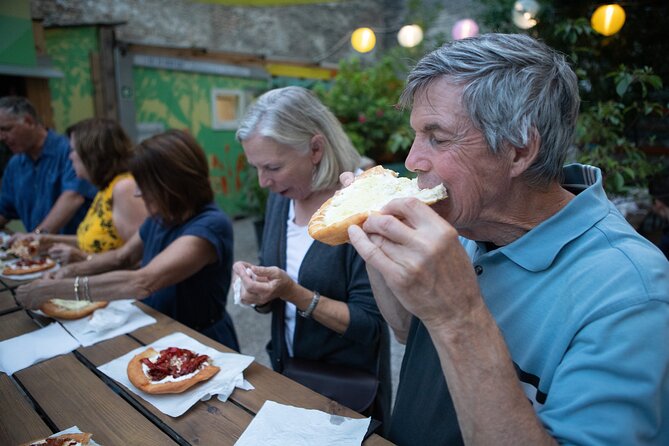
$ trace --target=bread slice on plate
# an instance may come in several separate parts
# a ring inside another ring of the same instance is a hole
[[[378,213],[387,203],[396,198],[413,197],[427,204],[432,204],[447,197],[447,191],[442,184],[429,189],[419,189],[417,180],[398,176],[397,172],[382,167],[376,166],[359,175],[351,184],[335,193],[330,199],[326,201],[312,217],[308,225],[308,233],[315,239],[330,245],[338,245],[349,241],[347,229],[352,225],[361,225],[373,213]]]

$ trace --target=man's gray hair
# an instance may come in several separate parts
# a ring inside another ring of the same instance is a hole
[[[257,134],[293,148],[300,153],[305,154],[310,150],[310,142],[315,135],[323,135],[323,156],[314,174],[311,187],[315,191],[332,188],[339,184],[339,176],[342,172],[355,170],[360,165],[360,155],[353,146],[338,120],[327,107],[322,104],[313,92],[304,88],[292,86],[268,91],[259,97],[243,118],[236,133],[237,139],[241,142]]]
[[[526,147],[533,135],[538,135],[540,146],[537,158],[524,174],[528,184],[541,187],[561,178],[563,166],[573,139],[580,102],[577,77],[562,55],[536,39],[523,34],[498,34],[492,33],[473,38],[452,41],[427,55],[414,67],[408,77],[406,87],[399,101],[404,107],[411,107],[416,94],[424,92],[435,80],[444,77],[455,85],[463,85],[463,104],[473,123],[484,135],[491,151],[497,153],[506,146]]]
[[[38,123],[38,117],[35,109],[31,102],[26,97],[12,96],[6,96],[4,97],[0,97],[0,110],[5,110],[9,114],[15,117],[31,116]]]

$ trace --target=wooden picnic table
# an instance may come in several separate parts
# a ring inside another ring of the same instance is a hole
[[[157,323],[88,347],[81,347],[71,353],[52,358],[19,371],[10,376],[0,372],[0,444],[12,446],[47,436],[76,425],[83,431],[93,433],[93,439],[101,445],[171,445],[233,445],[265,402],[271,400],[280,403],[355,418],[363,418],[359,414],[291,380],[256,362],[252,363],[244,372],[244,377],[255,386],[255,390],[247,391],[236,389],[225,403],[214,398],[197,403],[181,416],[174,418],[164,414],[137,395],[99,371],[97,367],[119,357],[140,346],[149,344],[171,333],[180,332],[224,353],[232,350],[137,301],[139,308],[156,319]],[[36,330],[52,321],[17,306],[10,288],[0,292],[0,341]],[[373,433],[363,444],[367,446],[387,445],[392,443]]]

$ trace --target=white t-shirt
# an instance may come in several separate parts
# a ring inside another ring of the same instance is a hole
[[[294,221],[295,216],[294,201],[290,200],[289,211],[287,222],[286,271],[290,278],[297,282],[300,268],[304,258],[314,239],[309,235],[307,226],[298,226]],[[296,319],[296,307],[293,303],[286,302],[285,313],[285,339],[289,356],[293,357],[293,343]]]

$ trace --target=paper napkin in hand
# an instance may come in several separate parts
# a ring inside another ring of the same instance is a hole
[[[316,444],[320,446],[360,446],[367,432],[371,418],[356,419],[326,413],[318,410],[306,409],[281,404],[267,400],[234,446],[253,446],[257,445],[272,446],[290,445],[295,446],[308,446]]]
[[[173,417],[178,417],[200,400],[207,400],[216,394],[221,401],[226,401],[236,386],[243,381],[238,381],[243,372],[253,361],[254,357],[233,353],[224,353],[207,346],[188,336],[183,333],[177,332],[160,339],[146,346],[140,347],[106,364],[102,365],[98,369],[150,403],[163,413]],[[199,384],[179,394],[150,394],[143,392],[132,385],[127,377],[127,365],[134,356],[144,351],[150,347],[158,351],[171,347],[188,349],[199,354],[205,354],[211,357],[214,365],[220,367],[220,371],[210,379]]]
[[[241,306],[246,307],[253,308],[255,305],[250,305],[242,302],[241,297],[241,292],[244,287],[241,279],[239,276],[235,276],[235,279],[233,285],[233,295],[234,303]],[[255,280],[256,276],[250,268],[246,268],[246,273],[250,276]]]
[[[10,375],[34,364],[59,355],[68,353],[79,347],[80,343],[74,338],[58,323],[51,323],[50,325],[35,331],[0,342],[0,370]]]

